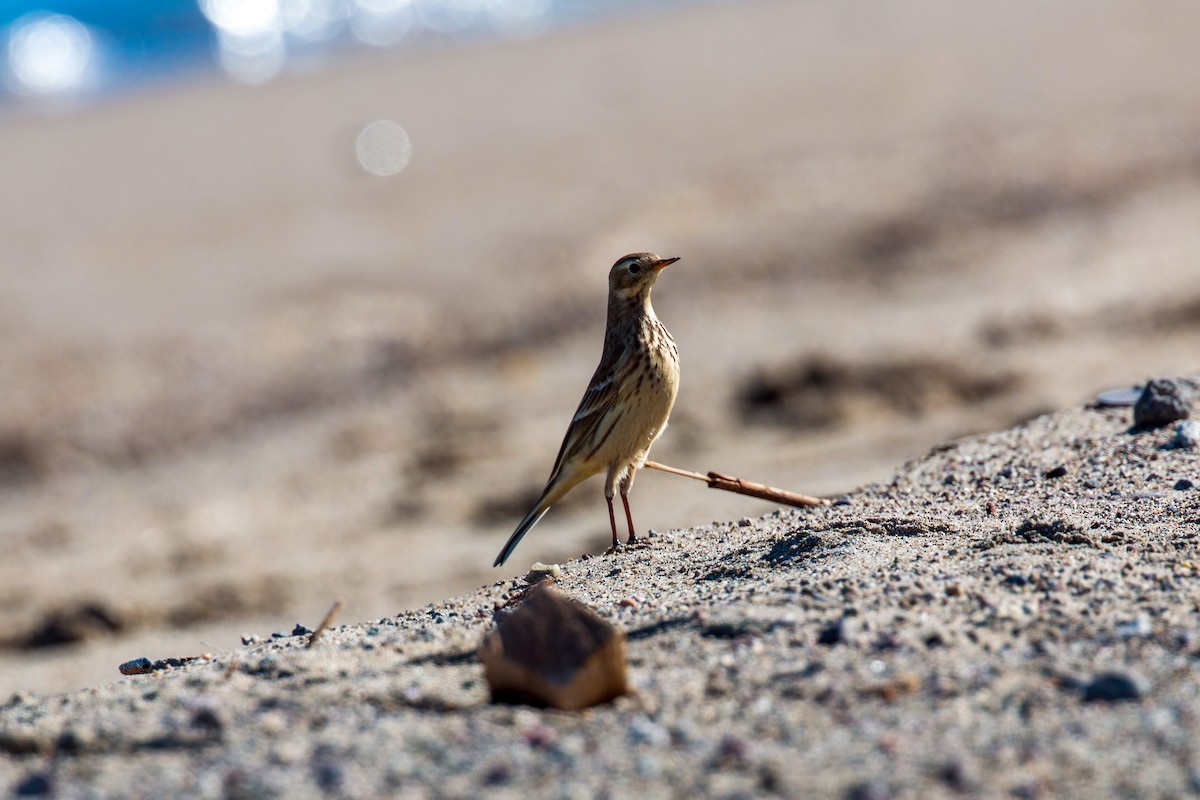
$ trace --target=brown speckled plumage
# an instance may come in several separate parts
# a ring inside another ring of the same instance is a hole
[[[637,471],[644,465],[651,445],[664,430],[677,393],[679,381],[679,353],[673,338],[656,316],[650,301],[651,290],[662,268],[679,259],[662,259],[651,253],[635,253],[618,260],[610,270],[607,325],[601,360],[570,424],[546,486],[538,502],[518,526],[496,559],[495,566],[502,565],[520,540],[559,498],[580,482],[600,472],[606,472],[605,494],[608,504],[614,546],[618,543],[612,500],[619,489],[624,504],[631,543],[636,538],[627,496]]]

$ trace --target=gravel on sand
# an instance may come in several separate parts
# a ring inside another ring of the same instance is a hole
[[[677,797],[1184,796],[1200,791],[1200,492],[1177,485],[1197,480],[1197,455],[1171,444],[1173,429],[1132,430],[1129,409],[1081,409],[1040,417],[1012,430],[954,441],[901,467],[891,482],[866,486],[835,507],[775,511],[758,519],[655,533],[643,546],[563,564],[556,585],[626,631],[632,695],[579,713],[490,704],[477,651],[496,607],[524,586],[523,579],[501,580],[476,592],[374,622],[333,627],[309,650],[304,635],[266,641],[61,697],[17,694],[0,707],[0,791],[60,796],[343,797]]]

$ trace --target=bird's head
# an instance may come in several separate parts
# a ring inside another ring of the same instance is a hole
[[[610,293],[626,298],[632,298],[649,291],[654,284],[663,268],[679,260],[679,257],[662,258],[652,253],[634,253],[623,257],[616,262],[610,270],[609,279]]]

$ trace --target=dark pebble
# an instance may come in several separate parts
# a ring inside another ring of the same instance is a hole
[[[302,636],[311,634],[313,631],[301,624],[296,624],[292,631],[290,635],[293,636]]]
[[[719,742],[717,756],[722,761],[740,763],[746,761],[749,755],[750,745],[745,739],[731,734],[725,734]]]
[[[966,768],[961,761],[954,759],[940,766],[936,771],[937,777],[949,787],[959,792],[966,792],[970,786]]]
[[[851,787],[846,791],[845,796],[846,800],[889,800],[893,796],[889,787],[884,783],[880,781],[870,781],[857,784]]]
[[[1112,702],[1140,699],[1146,692],[1145,688],[1140,680],[1128,674],[1116,672],[1107,672],[1096,676],[1093,680],[1083,686],[1083,702],[1107,701]]]
[[[1134,406],[1133,422],[1136,428],[1148,428],[1159,427],[1190,417],[1193,398],[1190,388],[1177,381],[1169,379],[1155,379],[1148,382]]]
[[[819,634],[817,640],[819,644],[830,646],[846,642],[857,635],[858,623],[850,617],[843,617],[824,628]]]
[[[119,670],[122,675],[134,675],[145,674],[153,671],[154,667],[153,663],[147,657],[141,657],[123,663],[119,666]]]
[[[483,784],[492,786],[506,784],[512,779],[512,770],[507,764],[501,763],[494,763],[488,767],[483,776]]]
[[[1010,586],[1021,587],[1028,585],[1030,582],[1028,578],[1024,575],[1018,574],[1009,574],[1005,579],[1005,583]]]
[[[1174,484],[1173,489],[1179,491],[1183,491],[1191,489],[1195,486],[1192,481],[1185,479],[1181,479]]]
[[[1058,465],[1045,473],[1045,478],[1050,479],[1056,479],[1064,477],[1067,475],[1068,471],[1065,465]]]
[[[19,797],[37,797],[50,795],[52,791],[52,787],[49,779],[43,773],[37,773],[30,776],[16,787],[15,795]]]
[[[206,707],[202,707],[195,712],[191,720],[192,726],[201,729],[212,731],[219,731],[225,726],[219,714],[214,709]]]

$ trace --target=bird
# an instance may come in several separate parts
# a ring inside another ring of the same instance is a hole
[[[677,396],[679,384],[679,352],[674,339],[655,314],[649,297],[662,269],[678,261],[678,257],[661,258],[654,253],[642,252],[626,255],[615,262],[609,271],[607,321],[601,358],[567,430],[547,483],[535,505],[517,526],[494,561],[494,568],[503,564],[530,529],[573,487],[600,472],[606,472],[605,492],[614,549],[619,545],[613,500],[619,490],[626,517],[630,545],[637,540],[628,498],[637,471],[644,466],[651,446],[664,431]]]

